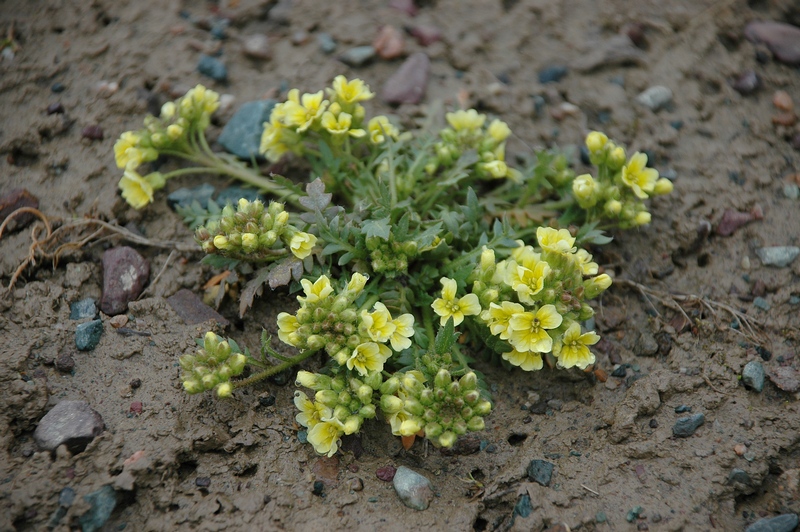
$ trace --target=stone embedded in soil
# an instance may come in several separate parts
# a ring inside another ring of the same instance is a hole
[[[266,198],[255,189],[235,186],[230,186],[219,192],[215,200],[219,206],[223,206],[228,203],[229,203],[235,206],[242,197],[252,202],[258,200],[263,203],[267,203]]]
[[[52,451],[62,444],[66,445],[71,453],[76,454],[83,451],[90,442],[104,430],[104,422],[101,416],[84,401],[61,401],[46,414],[40,421],[34,433],[34,439],[43,450]]]
[[[76,329],[75,338],[76,347],[81,351],[91,351],[98,345],[103,331],[103,325],[102,320],[98,319],[83,323],[78,325]]]
[[[544,84],[558,82],[568,73],[568,67],[561,65],[553,65],[555,66],[550,66],[543,69],[538,72],[538,78],[540,83]]]
[[[549,486],[554,469],[554,464],[543,460],[533,459],[529,464],[526,471],[529,479],[536,482],[545,487]]]
[[[768,375],[769,379],[780,389],[790,393],[794,393],[800,390],[800,373],[792,367],[786,366],[780,366],[770,371]]]
[[[758,360],[752,360],[747,363],[742,371],[742,384],[747,388],[760,392],[764,389],[764,368]]]
[[[522,494],[517,502],[514,507],[513,513],[523,518],[527,518],[531,514],[533,510],[530,497],[528,494]]]
[[[375,56],[376,52],[375,48],[372,46],[359,46],[348,50],[341,54],[338,59],[347,65],[353,67],[359,67],[364,65],[368,62]]]
[[[90,319],[94,319],[97,315],[97,308],[95,300],[92,298],[86,298],[76,302],[70,303],[70,314],[69,319],[73,320]]]
[[[75,362],[72,356],[68,353],[62,353],[58,355],[55,361],[55,368],[59,371],[63,373],[70,373],[74,370]]]
[[[800,64],[800,28],[789,24],[771,21],[756,21],[748,24],[745,28],[744,33],[746,38],[752,42],[759,43],[764,43],[767,47],[779,61],[788,64]]]
[[[762,519],[745,528],[745,532],[793,532],[800,522],[800,518],[797,514],[791,513],[793,514],[785,514],[775,517]]]
[[[644,331],[640,333],[639,338],[635,347],[635,355],[643,357],[655,356],[659,350],[658,342],[653,334]]]
[[[376,469],[376,477],[385,482],[392,481],[397,471],[396,467],[389,465]]]
[[[690,416],[679,418],[675,423],[672,430],[675,437],[688,437],[694,434],[699,427],[705,423],[705,417],[703,413],[699,413]]]
[[[627,64],[647,65],[647,54],[637,47],[628,35],[617,35],[609,39],[596,44],[587,52],[581,55],[577,60],[572,63],[572,67],[580,72],[587,73],[603,68]]]
[[[796,257],[800,254],[800,247],[792,246],[776,246],[757,249],[756,252],[763,265],[774,266],[780,268],[786,267],[793,262]]]
[[[741,484],[745,486],[751,486],[752,480],[748,473],[742,469],[738,468],[733,468],[729,474],[727,480],[728,484]]]
[[[53,529],[57,527],[62,518],[66,515],[68,509],[73,503],[76,495],[74,489],[70,487],[64,487],[59,494],[58,505],[59,505],[52,515],[47,525],[49,529]]]
[[[228,151],[241,159],[249,161],[252,157],[263,160],[263,156],[259,152],[260,143],[264,123],[269,121],[272,110],[276,103],[273,99],[245,102],[228,122],[223,129],[217,141]]]
[[[333,487],[337,485],[337,479],[339,471],[339,460],[336,456],[328,457],[319,457],[311,466],[311,472],[314,474],[315,480],[320,481],[327,487]]]
[[[381,96],[386,103],[395,104],[409,103],[414,104],[419,103],[425,95],[429,79],[430,61],[425,53],[419,52],[409,56],[393,75],[387,80],[382,89]]]
[[[212,308],[207,305],[196,295],[191,291],[184,288],[168,298],[167,301],[172,308],[187,325],[193,325],[213,320],[223,327],[227,327],[230,322]]]
[[[16,188],[12,189],[0,196],[0,223],[3,223],[10,214],[18,209],[25,207],[36,209],[39,207],[39,199],[24,188]],[[11,221],[10,219],[3,232],[13,232],[26,227],[36,219],[35,215],[31,213],[17,214]]]
[[[434,496],[433,488],[429,480],[425,477],[404,466],[400,466],[397,470],[393,480],[394,489],[401,500],[405,505],[413,509],[420,510],[424,510],[428,508]]]
[[[265,60],[269,59],[271,55],[268,36],[262,34],[254,34],[243,37],[242,42],[242,53],[249,58],[260,60]]]
[[[741,227],[752,221],[763,219],[763,211],[760,205],[756,205],[750,211],[746,212],[730,209],[726,210],[716,227],[715,231],[718,235],[725,236],[730,236]]]
[[[93,141],[98,141],[104,139],[104,131],[101,126],[95,124],[84,127],[81,131],[81,137]]]
[[[759,76],[752,70],[747,70],[735,78],[731,83],[732,88],[743,95],[748,95],[753,93],[760,87],[761,83]]]
[[[213,57],[203,54],[200,58],[197,65],[197,70],[202,74],[209,77],[218,82],[226,82],[228,74],[227,68],[223,62]]]
[[[116,493],[111,485],[106,485],[101,488],[83,497],[86,502],[90,504],[90,509],[82,515],[79,520],[83,532],[93,532],[101,528],[107,522],[117,504]]]
[[[209,184],[203,184],[198,186],[189,188],[184,187],[176,190],[167,196],[167,202],[169,207],[174,211],[177,207],[181,207],[185,208],[191,206],[194,201],[197,201],[200,206],[205,209],[215,192],[215,188]]]
[[[415,25],[410,27],[406,27],[406,31],[416,40],[419,45],[426,47],[440,40],[442,36],[442,32],[438,27],[427,25]]]
[[[317,35],[317,43],[321,51],[326,54],[331,54],[336,50],[337,44],[333,37],[328,33],[324,32]]]
[[[127,310],[129,302],[135,300],[141,293],[149,277],[150,271],[150,265],[141,255],[132,248],[127,246],[122,246],[105,251],[103,257],[103,289],[100,308],[106,315],[113,316],[123,313]]]
[[[388,60],[400,57],[404,54],[405,48],[405,40],[400,30],[390,25],[383,25],[372,44],[380,58]]]
[[[651,110],[655,112],[669,105],[672,101],[673,96],[672,92],[668,87],[662,86],[651,86],[636,97],[637,102],[647,107]]]

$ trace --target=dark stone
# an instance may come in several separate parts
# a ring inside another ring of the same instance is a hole
[[[290,381],[294,382],[294,371],[290,368],[288,369],[269,377],[268,381],[278,386],[284,386],[290,382]]]
[[[624,365],[620,365],[614,369],[611,373],[611,376],[621,378],[623,378],[627,376],[627,367]]]
[[[273,395],[269,395],[264,397],[259,397],[259,404],[264,407],[266,407],[273,406],[276,402],[276,397]]]
[[[742,382],[744,386],[757,392],[761,392],[763,389],[765,381],[765,372],[761,363],[755,360],[753,360],[746,364],[742,372]]]
[[[34,439],[41,448],[48,451],[52,451],[64,443],[73,455],[82,452],[90,442],[104,430],[103,418],[84,401],[62,401],[50,410],[40,421],[34,433]]]
[[[514,507],[513,514],[519,516],[523,518],[527,518],[531,514],[533,510],[530,497],[528,494],[524,494],[519,497],[517,502]]]
[[[171,307],[186,324],[193,325],[213,320],[225,328],[229,325],[229,321],[203,302],[202,300],[191,291],[184,288],[168,298],[167,301]]]
[[[213,57],[203,54],[200,58],[197,65],[197,70],[202,74],[209,77],[218,82],[226,82],[228,73],[227,68],[223,62]]]
[[[657,420],[658,419],[652,418],[649,422],[649,427],[654,429],[657,428],[658,428],[659,424]]]
[[[68,373],[72,372],[75,366],[75,362],[72,356],[68,353],[62,353],[58,355],[55,361],[55,366],[57,370],[63,373]]]
[[[81,132],[81,137],[94,141],[103,140],[104,136],[104,132],[101,126],[95,124],[84,127]]]
[[[800,28],[789,24],[771,21],[756,21],[748,24],[745,28],[744,33],[746,38],[752,42],[759,43],[764,43],[779,61],[788,64],[800,64]]]
[[[554,464],[543,460],[534,459],[529,464],[527,468],[527,474],[529,479],[538,483],[543,486],[549,486],[552,476],[554,468]]]
[[[739,75],[736,79],[731,82],[731,86],[738,92],[743,95],[748,95],[754,93],[759,88],[761,84],[759,76],[752,70],[747,70]]]
[[[240,199],[244,198],[250,201],[260,200],[261,202],[266,204],[267,202],[266,198],[255,189],[232,186],[221,191],[218,195],[215,201],[221,206],[229,203],[235,206]]]
[[[389,465],[376,469],[376,477],[385,482],[392,481],[396,473],[397,469],[391,465]]]
[[[242,105],[224,127],[217,141],[228,151],[241,159],[249,161],[254,157],[259,160],[263,160],[263,156],[259,152],[261,138],[264,128],[264,123],[269,121],[272,110],[276,103],[273,99],[247,102]]]
[[[77,325],[75,336],[75,341],[77,349],[81,351],[91,351],[96,347],[100,340],[103,330],[103,324],[101,320],[97,319]]]
[[[137,389],[141,386],[142,382],[140,378],[135,378],[130,381],[129,385],[133,390]]]
[[[409,56],[394,74],[387,80],[382,89],[381,96],[386,103],[395,104],[410,103],[414,104],[418,103],[423,99],[428,85],[430,66],[430,60],[425,53],[419,52]]]
[[[567,75],[569,69],[565,66],[559,65],[553,65],[545,68],[539,71],[538,76],[539,82],[543,84],[557,82]]]
[[[403,503],[410,508],[422,511],[428,508],[434,496],[433,488],[430,482],[427,478],[404,466],[400,466],[397,470],[393,478],[393,486],[397,494]]]
[[[0,223],[3,223],[9,215],[18,209],[25,207],[36,209],[39,207],[39,201],[37,197],[30,193],[27,189],[21,188],[14,188],[5,193],[0,196]],[[30,213],[17,214],[12,220],[9,220],[4,232],[13,232],[25,228],[37,218],[34,214]]]
[[[700,413],[691,416],[679,418],[674,425],[672,430],[675,437],[688,437],[694,434],[699,427],[704,424],[705,420],[704,414]]]
[[[191,206],[195,200],[202,208],[206,208],[215,191],[214,187],[209,184],[203,184],[198,186],[190,188],[180,188],[171,193],[167,197],[167,202],[170,208],[174,211],[177,207],[181,207],[185,208]]]
[[[76,494],[73,488],[69,487],[66,487],[60,491],[58,503],[60,507],[66,508],[70,507],[74,501]]]
[[[752,481],[748,473],[744,470],[737,468],[733,468],[729,474],[728,479],[728,484],[732,484],[737,483],[742,484],[746,486],[752,486]]]
[[[674,408],[675,413],[682,413],[691,412],[692,408],[692,407],[685,405],[680,405],[680,406]]]
[[[197,477],[195,481],[196,486],[202,488],[208,488],[210,485],[211,481],[210,477]]]
[[[136,299],[141,293],[149,277],[150,271],[150,265],[140,254],[130,247],[122,246],[105,251],[103,257],[103,291],[100,305],[100,309],[107,315],[112,316],[123,313],[127,310],[129,302]]]
[[[69,318],[72,320],[93,319],[97,317],[97,308],[95,300],[92,298],[87,298],[70,304],[70,314]]]
[[[51,91],[54,93],[59,93],[63,92],[66,88],[64,84],[60,82],[55,82],[51,87]]]
[[[785,514],[775,517],[767,519],[761,519],[746,528],[744,532],[790,532],[794,531],[800,521],[798,514],[791,513],[793,514]]]
[[[58,114],[62,114],[66,111],[63,106],[60,102],[54,102],[56,103],[49,104],[46,109],[47,115]]]
[[[312,493],[317,496],[322,496],[324,492],[324,482],[320,481],[314,481],[313,486]]]
[[[106,485],[98,490],[84,496],[84,500],[91,505],[90,509],[80,517],[79,521],[83,532],[93,532],[101,528],[108,520],[116,505],[116,493],[111,485]]]
[[[339,56],[339,60],[349,66],[354,67],[362,66],[371,60],[375,56],[376,52],[375,48],[371,46],[359,46],[348,50]]]

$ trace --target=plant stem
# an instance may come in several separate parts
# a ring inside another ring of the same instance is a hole
[[[305,360],[318,352],[318,350],[309,350],[303,352],[296,356],[282,363],[264,370],[243,380],[236,381],[232,383],[234,389],[236,389],[251,385],[283,371]]]

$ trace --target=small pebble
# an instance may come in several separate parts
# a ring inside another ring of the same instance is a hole
[[[349,66],[354,67],[359,67],[364,65],[368,62],[375,56],[376,52],[375,48],[372,46],[361,46],[352,48],[346,51],[338,57],[339,60]]]
[[[791,532],[795,530],[800,522],[800,517],[796,513],[778,515],[777,517],[761,519],[746,528],[744,532]]]
[[[526,470],[528,478],[532,481],[534,481],[545,487],[549,486],[554,469],[554,464],[543,460],[533,459],[535,460],[531,460]]]
[[[137,415],[141,415],[141,414],[143,410],[143,406],[142,402],[136,401],[137,402],[132,402],[129,409],[132,414]]]
[[[775,107],[783,111],[791,113],[794,109],[793,101],[790,95],[785,90],[779,90],[774,93],[772,102]]]
[[[363,480],[357,477],[352,479],[349,482],[349,487],[352,491],[359,492],[363,490]]]
[[[276,401],[276,397],[273,395],[268,395],[264,397],[259,397],[259,402],[260,406],[265,407],[267,407],[275,405]]]
[[[754,306],[764,311],[768,311],[771,307],[769,303],[765,298],[761,297],[756,297],[753,301]]]
[[[316,481],[313,483],[312,494],[313,494],[317,496],[322,496],[324,492],[324,483],[321,481]]]
[[[632,509],[628,511],[626,515],[626,519],[628,522],[632,522],[636,520],[642,513],[644,509],[640,506],[636,506],[632,508]]]
[[[410,27],[406,27],[406,31],[416,40],[419,45],[426,47],[440,40],[442,35],[441,31],[438,27],[425,25],[415,25]]]
[[[202,54],[198,62],[197,67],[198,72],[213,79],[213,80],[226,83],[228,74],[227,68],[223,62],[213,57],[203,54]]]
[[[694,434],[699,427],[705,423],[705,414],[699,413],[687,417],[679,418],[674,425],[672,430],[675,437],[688,437]]]
[[[389,6],[402,12],[412,17],[416,16],[418,9],[415,4],[414,0],[389,0]]]
[[[731,470],[728,476],[728,484],[739,483],[748,486],[752,485],[752,480],[747,472],[739,468],[735,468]]]
[[[252,34],[244,37],[242,43],[242,53],[249,58],[260,60],[268,60],[271,56],[268,36],[261,34]]]
[[[303,444],[307,443],[307,441],[308,431],[304,430],[300,430],[297,434],[297,438],[299,442]]]
[[[748,95],[753,93],[760,87],[761,83],[759,76],[752,70],[747,70],[739,75],[731,84],[734,90],[743,95]]]
[[[103,255],[103,288],[100,309],[109,316],[113,316],[123,313],[127,310],[129,302],[135,300],[141,293],[149,278],[150,270],[149,262],[131,247],[122,246],[106,250]]]
[[[60,82],[55,82],[51,87],[51,91],[54,93],[59,93],[63,92],[66,88],[64,84]]]
[[[754,359],[746,364],[742,372],[742,382],[744,386],[757,392],[761,392],[763,389],[765,381],[765,372],[761,363]]]
[[[739,456],[743,456],[747,449],[746,445],[745,445],[741,443],[734,446],[734,452]]]
[[[309,33],[304,30],[299,30],[292,33],[291,38],[291,43],[295,46],[299,46],[303,45],[309,41],[310,37]]]
[[[567,75],[568,71],[568,67],[561,65],[556,65],[547,67],[539,71],[538,76],[539,82],[543,84],[557,82]]]
[[[794,200],[798,199],[800,196],[800,186],[794,183],[790,183],[783,186],[782,192],[786,198]]]
[[[384,101],[391,104],[411,103],[415,104],[420,102],[424,96],[428,85],[430,66],[430,61],[426,53],[418,52],[407,58],[394,74],[386,81],[381,92],[381,96]]]
[[[75,336],[75,341],[77,349],[81,351],[91,351],[98,345],[103,331],[103,324],[101,319],[90,321],[77,325]]]
[[[55,361],[55,366],[57,370],[63,373],[68,373],[72,372],[75,366],[75,362],[72,356],[68,353],[62,353],[58,355]]]
[[[60,102],[56,102],[51,104],[47,107],[46,111],[48,115],[57,114],[62,114],[66,111],[65,110],[63,106]]]
[[[244,103],[231,118],[223,129],[218,139],[219,143],[229,152],[244,160],[249,161],[251,157],[262,158],[259,150],[263,124],[269,121],[272,110],[276,104],[275,100],[268,99]]]
[[[433,488],[429,480],[425,477],[404,466],[400,466],[397,470],[393,478],[393,486],[397,494],[403,503],[410,508],[422,511],[428,508],[434,497],[434,493]]]
[[[195,480],[195,485],[198,487],[202,488],[206,488],[210,486],[211,481],[210,477],[197,477]]]
[[[530,497],[528,494],[522,494],[519,498],[513,510],[513,514],[518,515],[523,518],[529,517],[533,510]]]
[[[73,320],[90,319],[94,319],[97,315],[97,307],[94,298],[86,298],[84,299],[70,304],[70,314],[69,319]]]
[[[376,51],[377,55],[383,59],[390,60],[402,56],[405,50],[405,40],[401,32],[393,26],[389,25],[382,26],[372,44],[373,47]]]
[[[760,205],[756,205],[751,211],[747,212],[738,211],[733,209],[726,210],[716,227],[715,232],[722,236],[730,236],[741,227],[752,221],[763,220],[763,212]]]
[[[117,93],[119,89],[119,85],[118,82],[111,82],[104,80],[102,80],[95,85],[94,90],[100,97],[104,98],[108,98]]]
[[[800,28],[786,23],[769,21],[755,21],[749,23],[745,28],[744,33],[746,38],[752,42],[760,43],[764,43],[779,61],[788,64],[800,64]]]
[[[773,266],[780,268],[786,267],[794,261],[797,256],[800,255],[800,247],[792,246],[777,246],[773,247],[765,247],[756,250],[756,253],[761,261],[764,265]]]
[[[66,446],[73,455],[82,452],[90,442],[104,430],[104,422],[102,417],[84,401],[61,401],[52,408],[39,422],[34,434],[34,438],[39,447],[47,451],[53,451],[62,444]]]
[[[83,128],[81,132],[82,137],[93,141],[98,140],[103,140],[104,136],[104,132],[101,126],[97,125],[90,125]]]
[[[685,405],[680,405],[680,406],[674,408],[675,413],[682,413],[691,412],[692,408],[692,407]]]
[[[376,469],[376,477],[385,482],[392,481],[396,473],[397,469],[391,465],[389,465]]]
[[[768,378],[780,389],[789,393],[796,393],[800,388],[800,372],[790,366],[779,366],[770,371]]]
[[[607,516],[605,512],[600,511],[596,513],[595,519],[596,523],[601,524],[606,522],[607,520]]]
[[[623,25],[620,29],[619,33],[627,36],[636,47],[641,48],[646,47],[646,42],[644,30],[645,29],[643,24],[638,22],[630,22]]]
[[[109,322],[113,328],[117,329],[126,326],[129,320],[128,316],[124,314],[120,314],[109,319]]]
[[[657,428],[658,428],[659,424],[656,418],[651,418],[649,422],[649,427],[654,429]]]
[[[135,378],[131,380],[129,384],[130,388],[134,390],[140,388],[142,383],[142,382],[140,378]]]
[[[645,90],[636,97],[636,101],[655,112],[667,106],[672,102],[673,94],[671,90],[667,87],[661,86],[654,86]]]
[[[326,54],[330,54],[334,52],[337,47],[337,43],[329,33],[324,32],[317,35],[317,42],[319,47],[322,52]]]

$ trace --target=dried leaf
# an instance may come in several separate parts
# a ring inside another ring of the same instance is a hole
[[[240,317],[243,317],[245,313],[252,305],[255,297],[263,293],[263,287],[270,275],[271,265],[258,270],[257,275],[248,282],[242,291],[239,302],[239,313]]]

